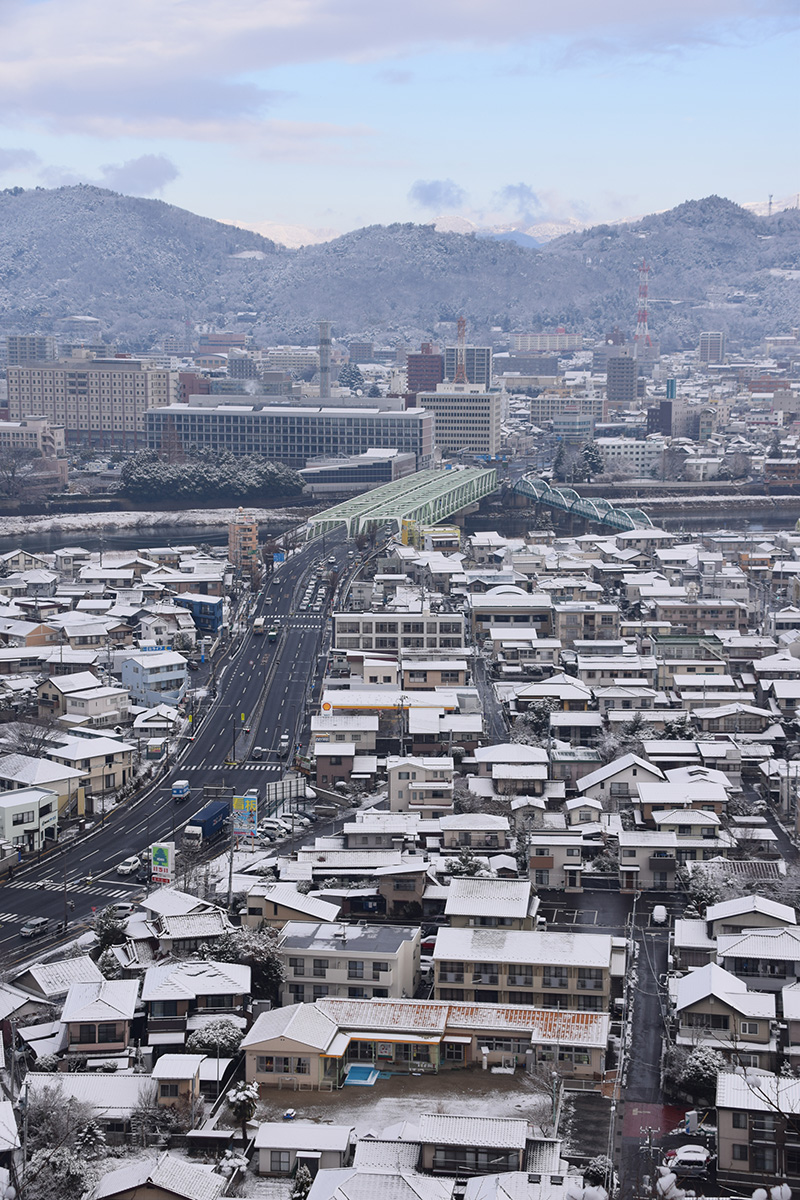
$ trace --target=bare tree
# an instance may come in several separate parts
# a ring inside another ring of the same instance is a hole
[[[35,472],[34,462],[41,457],[38,451],[17,447],[6,447],[0,450],[0,495],[10,498],[16,498],[24,491],[26,483]]]

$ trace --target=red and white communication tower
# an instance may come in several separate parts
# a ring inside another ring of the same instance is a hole
[[[466,320],[464,316],[459,316],[457,323],[457,338],[456,367],[454,375],[453,382],[457,384],[467,384],[466,365]]]
[[[636,332],[634,337],[635,351],[642,347],[652,345],[648,328],[648,279],[650,268],[643,257],[639,270],[638,306]]]

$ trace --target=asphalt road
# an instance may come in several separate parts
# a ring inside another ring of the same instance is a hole
[[[129,855],[140,852],[154,841],[174,837],[179,845],[182,828],[202,806],[204,786],[215,785],[239,791],[280,779],[287,769],[276,753],[281,734],[287,731],[293,748],[305,725],[309,701],[324,666],[322,652],[329,622],[330,600],[320,612],[301,612],[299,607],[308,579],[315,579],[318,562],[325,563],[320,583],[334,566],[326,560],[334,556],[340,573],[350,566],[343,532],[317,541],[295,553],[275,571],[275,579],[241,608],[238,633],[234,632],[228,650],[215,668],[217,696],[191,740],[187,739],[160,781],[136,799],[112,809],[89,835],[49,853],[38,862],[23,865],[0,889],[0,960],[10,967],[75,936],[97,910],[116,900],[134,900],[145,893],[141,884],[115,873],[115,865]],[[34,940],[20,939],[19,928],[31,916],[50,917],[53,936]],[[190,779],[191,799],[176,807],[171,800],[171,783],[176,778]],[[253,619],[261,615],[279,630],[276,642],[252,632]],[[55,936],[55,924],[66,919],[70,922],[66,933]],[[264,760],[254,761],[249,757],[256,746],[264,749]]]

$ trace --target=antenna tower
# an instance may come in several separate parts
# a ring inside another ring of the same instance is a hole
[[[457,323],[457,342],[456,365],[453,382],[456,384],[467,384],[466,367],[466,320],[464,316],[459,316]]]
[[[644,346],[652,346],[648,328],[648,277],[650,269],[644,258],[639,268],[638,307],[636,332],[634,337],[635,351]]]

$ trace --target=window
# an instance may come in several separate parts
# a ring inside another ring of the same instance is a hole
[[[103,1043],[114,1042],[121,1039],[118,1032],[118,1027],[116,1023],[101,1023],[98,1027],[98,1035],[97,1039],[99,1043]]]
[[[776,1165],[776,1150],[774,1146],[752,1146],[751,1169],[757,1171],[774,1172]]]
[[[291,957],[289,959],[289,965],[295,976],[303,976],[305,973],[305,961],[303,958]]]
[[[150,1016],[154,1018],[163,1017],[173,1017],[178,1015],[177,1000],[163,1000],[161,1001],[152,1001],[149,1006],[149,1010]]]
[[[288,1174],[290,1170],[290,1151],[286,1150],[272,1150],[270,1153],[270,1171],[273,1173],[284,1173]]]
[[[348,979],[364,979],[364,962],[357,960],[350,960],[348,963]]]
[[[536,870],[534,882],[537,887],[549,887],[550,879],[550,874],[549,870]]]
[[[733,1111],[731,1115],[733,1128],[742,1129],[748,1129],[748,1117],[746,1112]]]
[[[741,1034],[757,1035],[759,1031],[759,1023],[756,1021],[741,1021]]]
[[[95,1044],[95,1024],[80,1024],[78,1040],[80,1044]]]
[[[388,961],[374,961],[372,965],[372,970],[373,980],[379,980],[382,973],[388,973],[390,969],[390,965]]]
[[[160,1083],[159,1094],[161,1098],[177,1098],[179,1093],[179,1088],[177,1083]]]
[[[313,976],[316,978],[325,978],[329,963],[328,964],[328,959],[315,958],[313,961]]]
[[[35,820],[35,813],[32,809],[28,811],[15,813],[12,818],[12,825],[20,825],[33,823]]]

